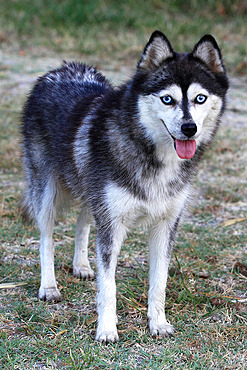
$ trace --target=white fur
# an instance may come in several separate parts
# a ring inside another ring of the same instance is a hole
[[[149,283],[148,306],[148,313],[150,333],[154,336],[161,335],[165,335],[173,333],[173,327],[167,322],[165,314],[165,296],[168,273],[168,269],[170,260],[170,253],[168,245],[169,239],[165,236],[170,234],[169,223],[167,220],[162,220],[154,226],[151,230],[149,238],[150,271],[149,276],[150,283]]]
[[[148,192],[148,200],[139,199],[130,193],[125,189],[120,187],[113,183],[109,184],[106,189],[106,195],[108,206],[110,210],[110,218],[113,219],[122,224],[128,229],[133,229],[133,227],[142,226],[147,226],[151,225],[158,220],[165,217],[169,219],[169,215],[176,214],[176,209],[184,207],[184,198],[186,198],[189,190],[189,186],[185,188],[184,192],[182,192],[174,197],[168,196],[167,187],[168,181],[172,181],[172,177],[166,179],[165,176],[169,169],[161,171],[161,174],[148,183],[146,183],[147,189],[150,188],[150,192]]]

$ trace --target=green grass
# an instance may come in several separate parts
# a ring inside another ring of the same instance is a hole
[[[218,1],[210,0],[206,2],[201,0],[195,1],[170,0],[166,1],[158,0],[124,0],[120,1],[112,0],[95,0],[89,1],[67,0],[21,0],[1,0],[0,27],[0,37],[3,45],[16,47],[16,40],[18,40],[18,47],[22,53],[29,53],[42,54],[48,48],[54,52],[71,52],[87,55],[96,54],[104,59],[122,59],[126,60],[130,57],[138,57],[145,42],[153,30],[160,29],[166,34],[178,51],[190,50],[195,42],[205,33],[211,33],[215,35],[223,49],[227,65],[232,70],[242,73],[246,71],[247,66],[246,25],[247,8],[245,0],[231,1],[233,0]]]
[[[122,66],[134,66],[146,39],[153,29],[159,28],[165,32],[178,49],[190,48],[204,32],[213,32],[223,46],[226,63],[233,72],[246,58],[245,1],[219,2],[215,10],[215,2],[190,1],[186,7],[182,1],[146,1],[138,2],[93,1],[89,2],[61,1],[9,1],[1,0],[0,37],[2,44],[0,51],[0,141],[0,283],[26,283],[13,289],[0,288],[0,368],[5,369],[136,369],[245,369],[247,365],[247,351],[246,334],[247,314],[246,303],[239,298],[246,296],[247,239],[246,234],[247,175],[246,162],[247,139],[246,132],[246,78],[233,79],[228,108],[215,143],[205,156],[202,168],[195,182],[195,199],[190,217],[186,217],[179,230],[170,268],[170,276],[168,281],[166,310],[168,319],[177,328],[174,338],[154,339],[149,334],[147,325],[148,255],[145,232],[138,230],[129,235],[121,251],[117,271],[119,329],[120,343],[104,346],[94,341],[96,329],[96,281],[80,281],[72,275],[73,244],[77,211],[73,209],[56,226],[54,236],[56,251],[56,276],[64,301],[56,304],[40,302],[37,297],[40,279],[39,248],[39,235],[36,228],[22,223],[18,210],[18,204],[23,186],[21,168],[21,152],[19,144],[19,124],[21,109],[27,92],[36,77],[55,64],[67,54],[91,60],[92,56],[117,81],[122,81],[129,74],[121,75]],[[90,259],[92,266],[96,271],[95,232],[90,237]],[[245,72],[244,64],[238,72]]]

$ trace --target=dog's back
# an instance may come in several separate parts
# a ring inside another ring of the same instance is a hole
[[[39,78],[31,93],[24,109],[22,131],[25,145],[28,145],[30,140],[44,140],[44,144],[48,145],[58,141],[59,135],[63,135],[65,140],[68,136],[71,137],[78,125],[89,110],[95,98],[103,94],[108,90],[112,88],[103,75],[99,73],[93,68],[80,63],[74,63],[64,64],[61,68],[52,71]],[[75,115],[78,110],[80,114],[77,121]]]

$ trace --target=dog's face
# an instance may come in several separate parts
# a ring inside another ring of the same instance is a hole
[[[159,92],[140,97],[139,105],[141,120],[146,126],[148,131],[151,136],[155,136],[158,141],[163,140],[168,138],[176,150],[179,157],[185,159],[192,158],[195,153],[196,147],[202,141],[207,142],[211,137],[215,129],[215,124],[221,112],[223,102],[220,97],[211,93],[198,83],[194,83],[183,93],[181,86],[174,84]],[[186,144],[187,149],[183,148]]]
[[[228,85],[218,46],[212,36],[204,36],[195,47],[191,54],[179,54],[172,51],[169,41],[158,32],[150,40],[146,47],[138,68],[140,73],[146,73],[146,78],[142,93],[139,98],[138,105],[141,121],[155,142],[167,141],[171,143],[180,158],[186,159],[193,158],[197,146],[201,143],[208,144],[216,130],[217,123],[223,109],[225,96]]]

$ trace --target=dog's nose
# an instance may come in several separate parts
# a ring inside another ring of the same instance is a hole
[[[182,124],[181,129],[182,133],[189,138],[196,134],[197,130],[197,128],[196,124],[192,122],[193,123],[186,123]]]

